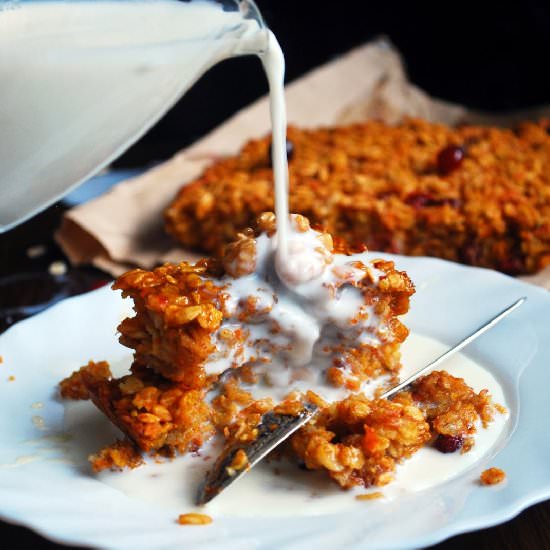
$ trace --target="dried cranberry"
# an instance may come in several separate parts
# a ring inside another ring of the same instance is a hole
[[[404,201],[411,206],[418,209],[428,206],[433,205],[434,201],[433,197],[425,193],[418,192],[409,194]]]
[[[456,209],[457,209],[461,206],[462,202],[459,198],[450,197],[436,198],[427,193],[419,192],[410,193],[406,198],[405,202],[416,209],[420,209],[424,207],[435,206],[442,206],[447,204]]]
[[[446,198],[446,203],[450,205],[451,207],[455,209],[459,209],[462,206],[463,202],[460,198],[448,198],[447,200]]]
[[[471,242],[463,246],[461,253],[461,260],[463,263],[475,266],[478,265],[479,260],[482,252],[480,243],[475,242]]]
[[[437,168],[440,175],[447,175],[458,168],[461,164],[465,156],[465,151],[462,147],[454,145],[449,145],[440,151],[437,157]]]
[[[453,453],[462,448],[464,441],[461,436],[454,436],[439,434],[435,442],[435,446],[437,450],[443,453]]]
[[[524,263],[522,259],[518,257],[512,257],[501,261],[499,266],[501,271],[509,275],[517,275],[523,273],[525,269]]]
[[[291,161],[294,155],[294,146],[291,140],[286,139],[286,151],[287,161]],[[272,145],[270,145],[269,150],[269,161],[271,167],[273,164],[272,149]]]
[[[191,454],[195,453],[199,453],[200,449],[200,445],[199,445],[195,442],[191,442],[188,448],[188,450]],[[199,456],[201,455],[196,455]]]
[[[286,142],[286,151],[287,159],[291,161],[294,155],[294,147],[293,142],[287,139]]]

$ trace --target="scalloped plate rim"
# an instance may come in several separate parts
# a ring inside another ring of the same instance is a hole
[[[484,514],[459,520],[452,519],[446,523],[438,526],[432,531],[410,540],[394,543],[386,547],[397,548],[407,548],[413,546],[422,546],[434,544],[455,535],[495,525],[510,520],[526,508],[550,498],[550,476],[535,490],[530,490],[510,500],[500,502],[499,506]],[[460,265],[435,258],[406,257],[374,252],[369,252],[370,259],[379,256],[396,260],[396,264],[409,264],[414,268],[422,265],[439,269],[449,269],[458,273],[468,273],[481,272],[488,276],[504,281],[512,287],[523,289],[525,293],[538,295],[550,313],[550,294],[543,289],[490,270]],[[95,296],[113,292],[109,289],[104,287],[85,294],[65,299],[33,317],[21,321],[0,336],[1,345],[7,336],[20,331],[32,331],[37,318],[44,319],[63,308],[76,311]],[[13,524],[28,527],[45,537],[56,542],[84,546],[94,544],[94,541],[79,539],[79,535],[72,535],[55,529],[36,525],[31,518],[13,511],[4,510],[0,503],[0,516],[3,520]],[[360,541],[350,547],[366,547]],[[521,420],[515,430],[521,430]],[[550,348],[550,344],[545,344],[545,349]],[[411,267],[404,267],[408,272]]]

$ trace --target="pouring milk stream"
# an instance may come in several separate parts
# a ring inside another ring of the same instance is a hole
[[[176,0],[89,0],[64,2],[57,0],[0,0],[0,193],[0,232],[6,231],[52,203],[116,158],[150,128],[208,68],[227,57],[254,53],[261,57],[269,80],[273,127],[273,153],[278,215],[283,254],[288,216],[285,109],[283,91],[284,59],[276,38],[264,25],[256,6],[250,0],[181,2]]]

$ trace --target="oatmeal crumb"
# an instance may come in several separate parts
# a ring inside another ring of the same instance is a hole
[[[26,249],[26,254],[28,258],[33,259],[43,256],[46,252],[46,248],[43,244],[39,244],[30,247]]]
[[[85,400],[89,399],[89,394],[87,384],[98,382],[102,380],[108,380],[111,376],[110,367],[108,362],[104,361],[95,362],[90,360],[87,365],[81,367],[59,383],[60,396],[64,399],[77,400]],[[125,389],[121,388],[123,394]]]
[[[378,491],[376,492],[371,492],[369,493],[356,495],[354,499],[362,501],[365,500],[372,500],[382,498],[384,497],[384,493]]]
[[[234,470],[239,471],[243,469],[248,466],[248,457],[243,449],[239,449],[236,453],[229,467]]]
[[[37,427],[42,429],[43,427],[44,429],[44,420],[41,416],[37,415],[33,415],[31,419],[32,423]]]
[[[506,473],[502,469],[494,467],[491,467],[481,473],[480,478],[480,483],[485,486],[498,484],[504,481],[506,477]]]
[[[133,469],[144,464],[141,454],[134,444],[128,440],[118,440],[113,444],[100,450],[99,452],[90,456],[89,460],[92,466],[93,471],[97,473],[104,470],[109,469],[113,471],[121,470],[124,468],[129,468]]]
[[[3,356],[0,355],[0,364],[4,362]]]
[[[237,240],[227,245],[222,260],[223,266],[228,274],[236,278],[251,274],[256,270],[256,259],[257,255],[256,246],[256,240],[244,234],[239,234]]]
[[[49,273],[54,276],[58,276],[65,275],[67,272],[67,268],[68,270],[66,263],[62,261],[55,261],[50,264],[50,265],[48,269]]]
[[[15,381],[16,377],[15,379],[15,376],[11,375],[8,378],[8,382],[12,382]]]
[[[181,525],[204,525],[209,524],[213,521],[211,517],[205,514],[197,513],[188,513],[184,514],[180,514],[177,521]]]

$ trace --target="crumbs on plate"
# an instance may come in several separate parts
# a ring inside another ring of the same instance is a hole
[[[188,513],[184,514],[179,514],[177,522],[181,525],[205,525],[209,524],[213,521],[211,517],[205,514],[197,513]]]
[[[354,499],[363,501],[364,500],[373,500],[385,497],[383,493],[379,491],[376,492],[372,492],[364,494],[359,494],[354,497],[356,498]]]
[[[494,467],[491,467],[481,473],[480,478],[480,483],[485,486],[494,485],[498,484],[504,481],[506,477],[506,473],[502,469]]]

